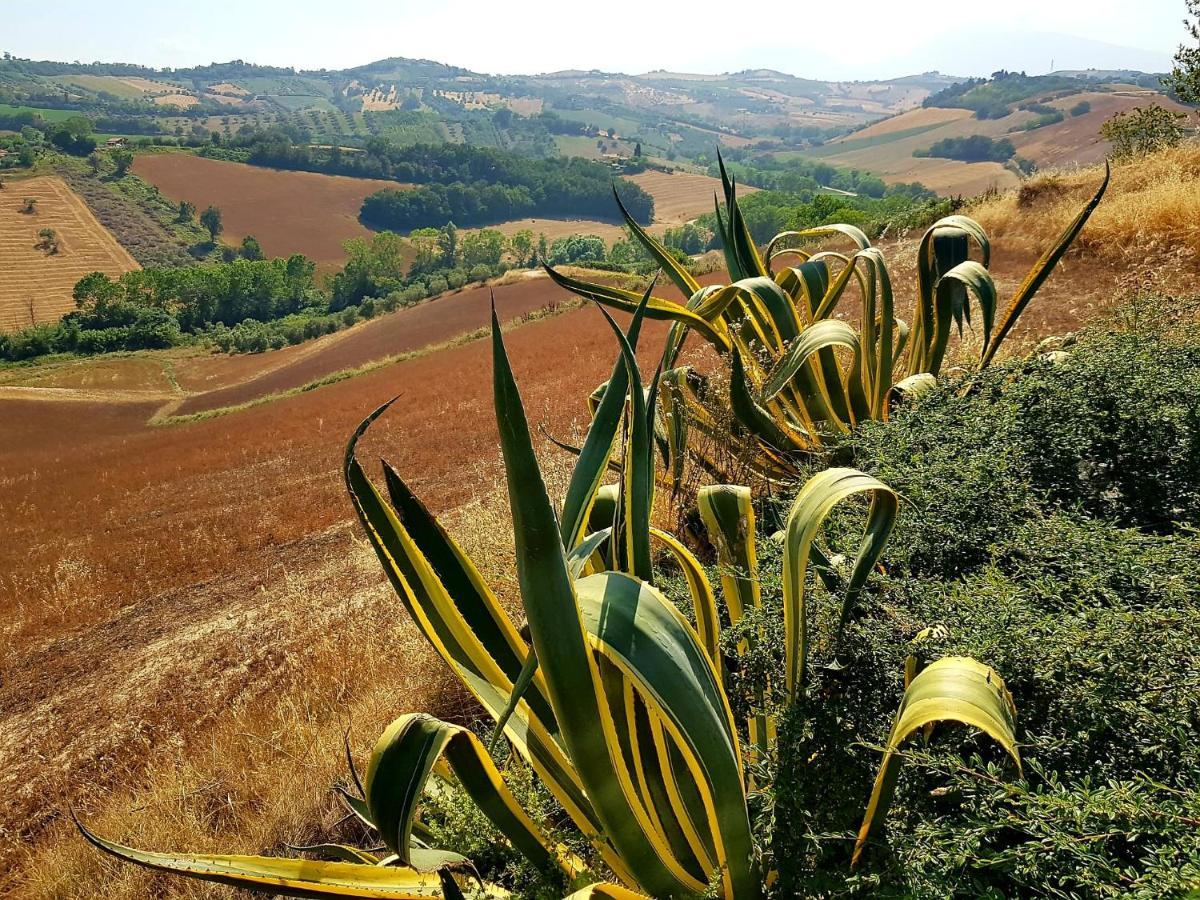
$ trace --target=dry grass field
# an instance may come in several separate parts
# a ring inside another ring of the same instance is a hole
[[[676,172],[669,173],[654,171],[647,171],[628,178],[652,195],[655,201],[655,224],[680,225],[712,211],[714,207],[714,196],[720,195],[721,185],[719,180],[705,175]],[[751,193],[757,189],[751,187],[741,187],[741,194]]]
[[[304,346],[251,357],[182,357],[176,352],[111,358],[23,373],[0,387],[0,488],[8,515],[0,556],[0,895],[27,900],[234,898],[229,889],[173,881],[103,859],[77,839],[64,813],[69,805],[108,836],[158,848],[282,853],[284,845],[354,838],[328,791],[342,772],[343,731],[360,755],[386,720],[419,708],[459,721],[470,709],[418,639],[354,525],[338,472],[343,443],[356,422],[377,404],[398,394],[401,399],[368,436],[361,458],[392,460],[495,581],[502,600],[511,603],[510,540],[491,397],[488,341],[475,340],[427,352],[353,378],[224,415],[165,427],[147,424],[164,405],[163,378],[190,393],[262,391],[262,379],[281,372],[287,384],[406,347],[435,345],[481,322],[483,288],[433,301]],[[1200,203],[1200,151],[1188,148],[1141,167],[1118,167],[1109,198],[1022,320],[1019,347],[1103,315],[1142,257],[1168,261],[1179,286],[1195,284],[1200,231],[1185,212]],[[562,436],[577,434],[586,421],[585,394],[607,376],[616,351],[598,312],[585,307],[508,326],[507,342],[531,420]],[[1100,177],[1096,169],[1053,176],[972,209],[996,238],[995,270],[1005,299],[1065,214]],[[538,278],[497,288],[501,317],[512,319],[566,296]],[[912,301],[914,236],[885,245],[903,312]],[[666,329],[650,322],[641,349],[652,366]],[[561,467],[552,466],[551,489],[562,489]]]
[[[549,241],[574,235],[593,235],[601,238],[607,243],[626,237],[624,227],[613,223],[587,219],[560,219],[527,218],[508,221],[486,227],[497,230],[510,237],[520,231],[525,230],[532,231],[535,237],[544,233]],[[462,229],[467,232],[479,229]]]
[[[199,98],[194,95],[179,93],[173,93],[154,97],[153,100],[158,105],[166,107],[171,107],[186,108],[200,103]]]
[[[831,145],[841,143],[850,140],[871,138],[891,134],[913,128],[931,125],[939,125],[973,117],[970,110],[932,107],[915,109],[879,121],[842,138],[831,141]]]
[[[0,264],[4,268],[0,281],[0,330],[11,330],[55,320],[75,308],[72,292],[78,280],[89,272],[102,271],[113,276],[138,268],[137,263],[98,221],[78,196],[59,178],[50,176],[8,181],[0,192]],[[58,252],[44,247],[38,232],[52,228],[58,239]],[[27,201],[35,202],[31,212],[25,212]]]
[[[189,200],[201,210],[212,204],[222,209],[226,242],[240,242],[246,235],[256,236],[268,256],[285,256],[299,252],[317,261],[323,272],[335,268],[345,260],[341,245],[348,239],[371,234],[357,219],[364,197],[383,188],[403,188],[396,182],[299,172],[288,172],[178,153],[138,155],[132,171],[156,186],[173,201]]]

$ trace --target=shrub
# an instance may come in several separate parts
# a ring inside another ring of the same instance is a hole
[[[954,400],[963,384],[949,384],[918,397],[886,426],[873,423],[858,430],[844,448],[858,460],[871,459],[872,471],[925,511],[920,520],[899,527],[918,529],[898,543],[915,548],[910,556],[892,559],[907,572],[928,577],[952,577],[989,555],[989,548],[1030,515],[1029,497],[1037,497],[1040,508],[1104,518],[1120,526],[1171,532],[1182,522],[1200,522],[1200,346],[1174,346],[1150,335],[1089,335],[1069,352],[1052,360],[1035,357],[971,379],[967,398]],[[953,452],[947,452],[946,434],[955,434]]]
[[[908,814],[894,818],[886,853],[855,888],[870,897],[1173,896],[1200,877],[1195,791],[1200,781],[1200,750],[1192,736],[1200,720],[1200,695],[1193,676],[1200,666],[1200,583],[1188,576],[1200,562],[1195,398],[1200,395],[1200,347],[1172,345],[1152,336],[1088,336],[1063,359],[1018,362],[976,380],[931,390],[884,422],[864,426],[843,449],[854,464],[886,480],[907,500],[888,546],[888,575],[868,599],[841,652],[817,665],[821,701],[782,723],[779,769],[768,803],[779,826],[772,833],[783,895],[815,895],[837,884],[840,843],[854,816],[829,806],[828,798],[866,793],[871,775],[870,746],[884,739],[877,719],[896,667],[921,629],[930,628],[919,654],[971,654],[1002,671],[1018,705],[1027,781],[1017,786],[980,771],[971,751],[939,743],[912,752],[896,798]],[[835,517],[827,536],[833,547],[854,547],[862,532],[857,520]],[[846,746],[830,736],[845,731],[859,735],[865,746]],[[778,603],[779,586],[763,581],[766,602]],[[1117,487],[1091,473],[1121,470]],[[763,549],[762,571],[772,571],[770,546]]]
[[[1145,107],[1140,107],[1128,112],[1118,112],[1101,126],[1101,136],[1112,144],[1112,156],[1119,159],[1142,155],[1178,145],[1183,140],[1184,130],[1181,123],[1186,116],[1155,104]]]

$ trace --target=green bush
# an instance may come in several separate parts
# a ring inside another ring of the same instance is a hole
[[[917,655],[971,654],[1002,672],[1017,704],[1026,779],[1019,780],[987,743],[958,730],[938,729],[928,747],[910,747],[884,846],[850,892],[882,897],[1172,896],[1200,879],[1200,744],[1195,739],[1200,720],[1200,516],[1200,349],[1140,335],[1089,336],[1056,362],[1036,359],[1010,364],[982,378],[942,386],[896,412],[891,422],[866,425],[841,451],[901,492],[905,502],[879,576],[835,656],[818,645],[812,698],[781,723],[781,750],[760,818],[760,834],[781,873],[780,897],[833,893],[842,882],[859,805],[867,795],[891,707],[902,690],[902,663],[921,629],[933,628]],[[860,538],[861,518],[836,516],[827,536],[833,550],[850,553]],[[834,603],[821,603],[819,591],[811,613],[815,635],[832,634]],[[753,681],[777,665],[778,650],[769,639],[749,675]],[[767,607],[779,603],[779,585],[763,582]],[[763,557],[779,551],[767,542]]]

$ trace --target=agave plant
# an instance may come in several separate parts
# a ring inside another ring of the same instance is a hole
[[[735,183],[720,161],[725,206],[716,205],[716,221],[731,284],[703,287],[662,243],[647,233],[615,198],[630,231],[687,299],[686,305],[655,296],[649,300],[647,317],[673,322],[665,361],[663,447],[671,455],[668,470],[674,488],[679,489],[685,453],[712,474],[720,465],[687,435],[692,429],[716,441],[735,441],[756,473],[769,479],[795,476],[797,462],[865,420],[886,418],[892,401],[933,384],[940,373],[955,324],[960,334],[976,306],[981,327],[979,368],[986,367],[1100,201],[1109,183],[1108,172],[1096,193],[1057,241],[1038,259],[999,316],[998,290],[988,268],[992,249],[984,228],[968,217],[953,214],[934,223],[919,242],[917,295],[911,325],[898,318],[892,281],[883,255],[859,228],[841,223],[778,234],[760,253],[738,206]],[[680,365],[680,355],[689,334],[695,332],[729,361],[729,397],[714,397],[693,368]],[[564,288],[605,305],[632,311],[640,302],[636,292],[580,280],[546,267],[551,278]],[[858,327],[834,316],[853,284],[859,297]],[[810,252],[795,244],[829,238],[848,241],[850,250]],[[737,424],[732,434],[719,428],[724,409]]]
[[[717,599],[702,565],[680,541],[650,525],[655,486],[653,431],[660,378],[644,386],[633,351],[652,300],[648,294],[637,306],[627,335],[608,319],[621,351],[576,463],[561,511],[557,516],[539,468],[522,403],[493,312],[494,395],[513,519],[518,582],[527,621],[523,628],[505,612],[474,564],[390,465],[383,465],[387,496],[367,477],[356,456],[356,443],[386,405],[363,421],[346,448],[345,476],[355,510],[399,598],[425,636],[496,724],[495,728],[549,791],[594,850],[597,869],[613,880],[584,887],[571,896],[685,898],[708,892],[728,900],[757,900],[770,879],[756,863],[747,798],[746,756],[768,750],[774,738],[773,709],[757,701],[744,728],[732,716]],[[121,846],[83,830],[96,846],[124,860],[167,871],[279,894],[309,897],[458,897],[470,863],[427,845],[418,807],[421,795],[443,780],[454,779],[514,848],[538,866],[557,868],[574,887],[595,877],[520,807],[486,745],[470,730],[416,713],[394,721],[376,743],[363,779],[350,767],[358,793],[345,792],[348,805],[381,836],[379,855],[352,847],[314,847],[334,861],[150,853]],[[835,468],[813,478],[797,495],[785,528],[785,616],[788,696],[805,692],[807,573],[831,566],[816,540],[832,508],[855,495],[871,498],[864,538],[841,592],[844,614],[849,616],[894,524],[899,499],[888,487],[861,472]],[[997,673],[972,659],[946,657],[915,674],[907,686],[862,826],[854,861],[884,820],[897,774],[899,743],[936,721],[955,720],[987,732],[1018,762],[1012,700]],[[753,506],[747,489],[718,485],[698,499],[719,555],[724,600],[732,626],[759,603]],[[696,618],[688,620],[656,586],[656,548],[685,574]],[[601,485],[620,443],[620,483]],[[501,895],[501,889],[482,884],[484,895]]]

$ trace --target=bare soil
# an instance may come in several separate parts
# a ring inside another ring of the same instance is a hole
[[[345,258],[341,245],[348,239],[369,236],[371,232],[357,220],[365,197],[382,189],[404,189],[398,182],[278,170],[211,159],[183,153],[138,154],[132,171],[156,186],[173,201],[189,200],[202,210],[211,205],[222,210],[226,241],[238,243],[249,234],[257,238],[268,258],[301,253],[316,261],[324,272],[341,265]]]

